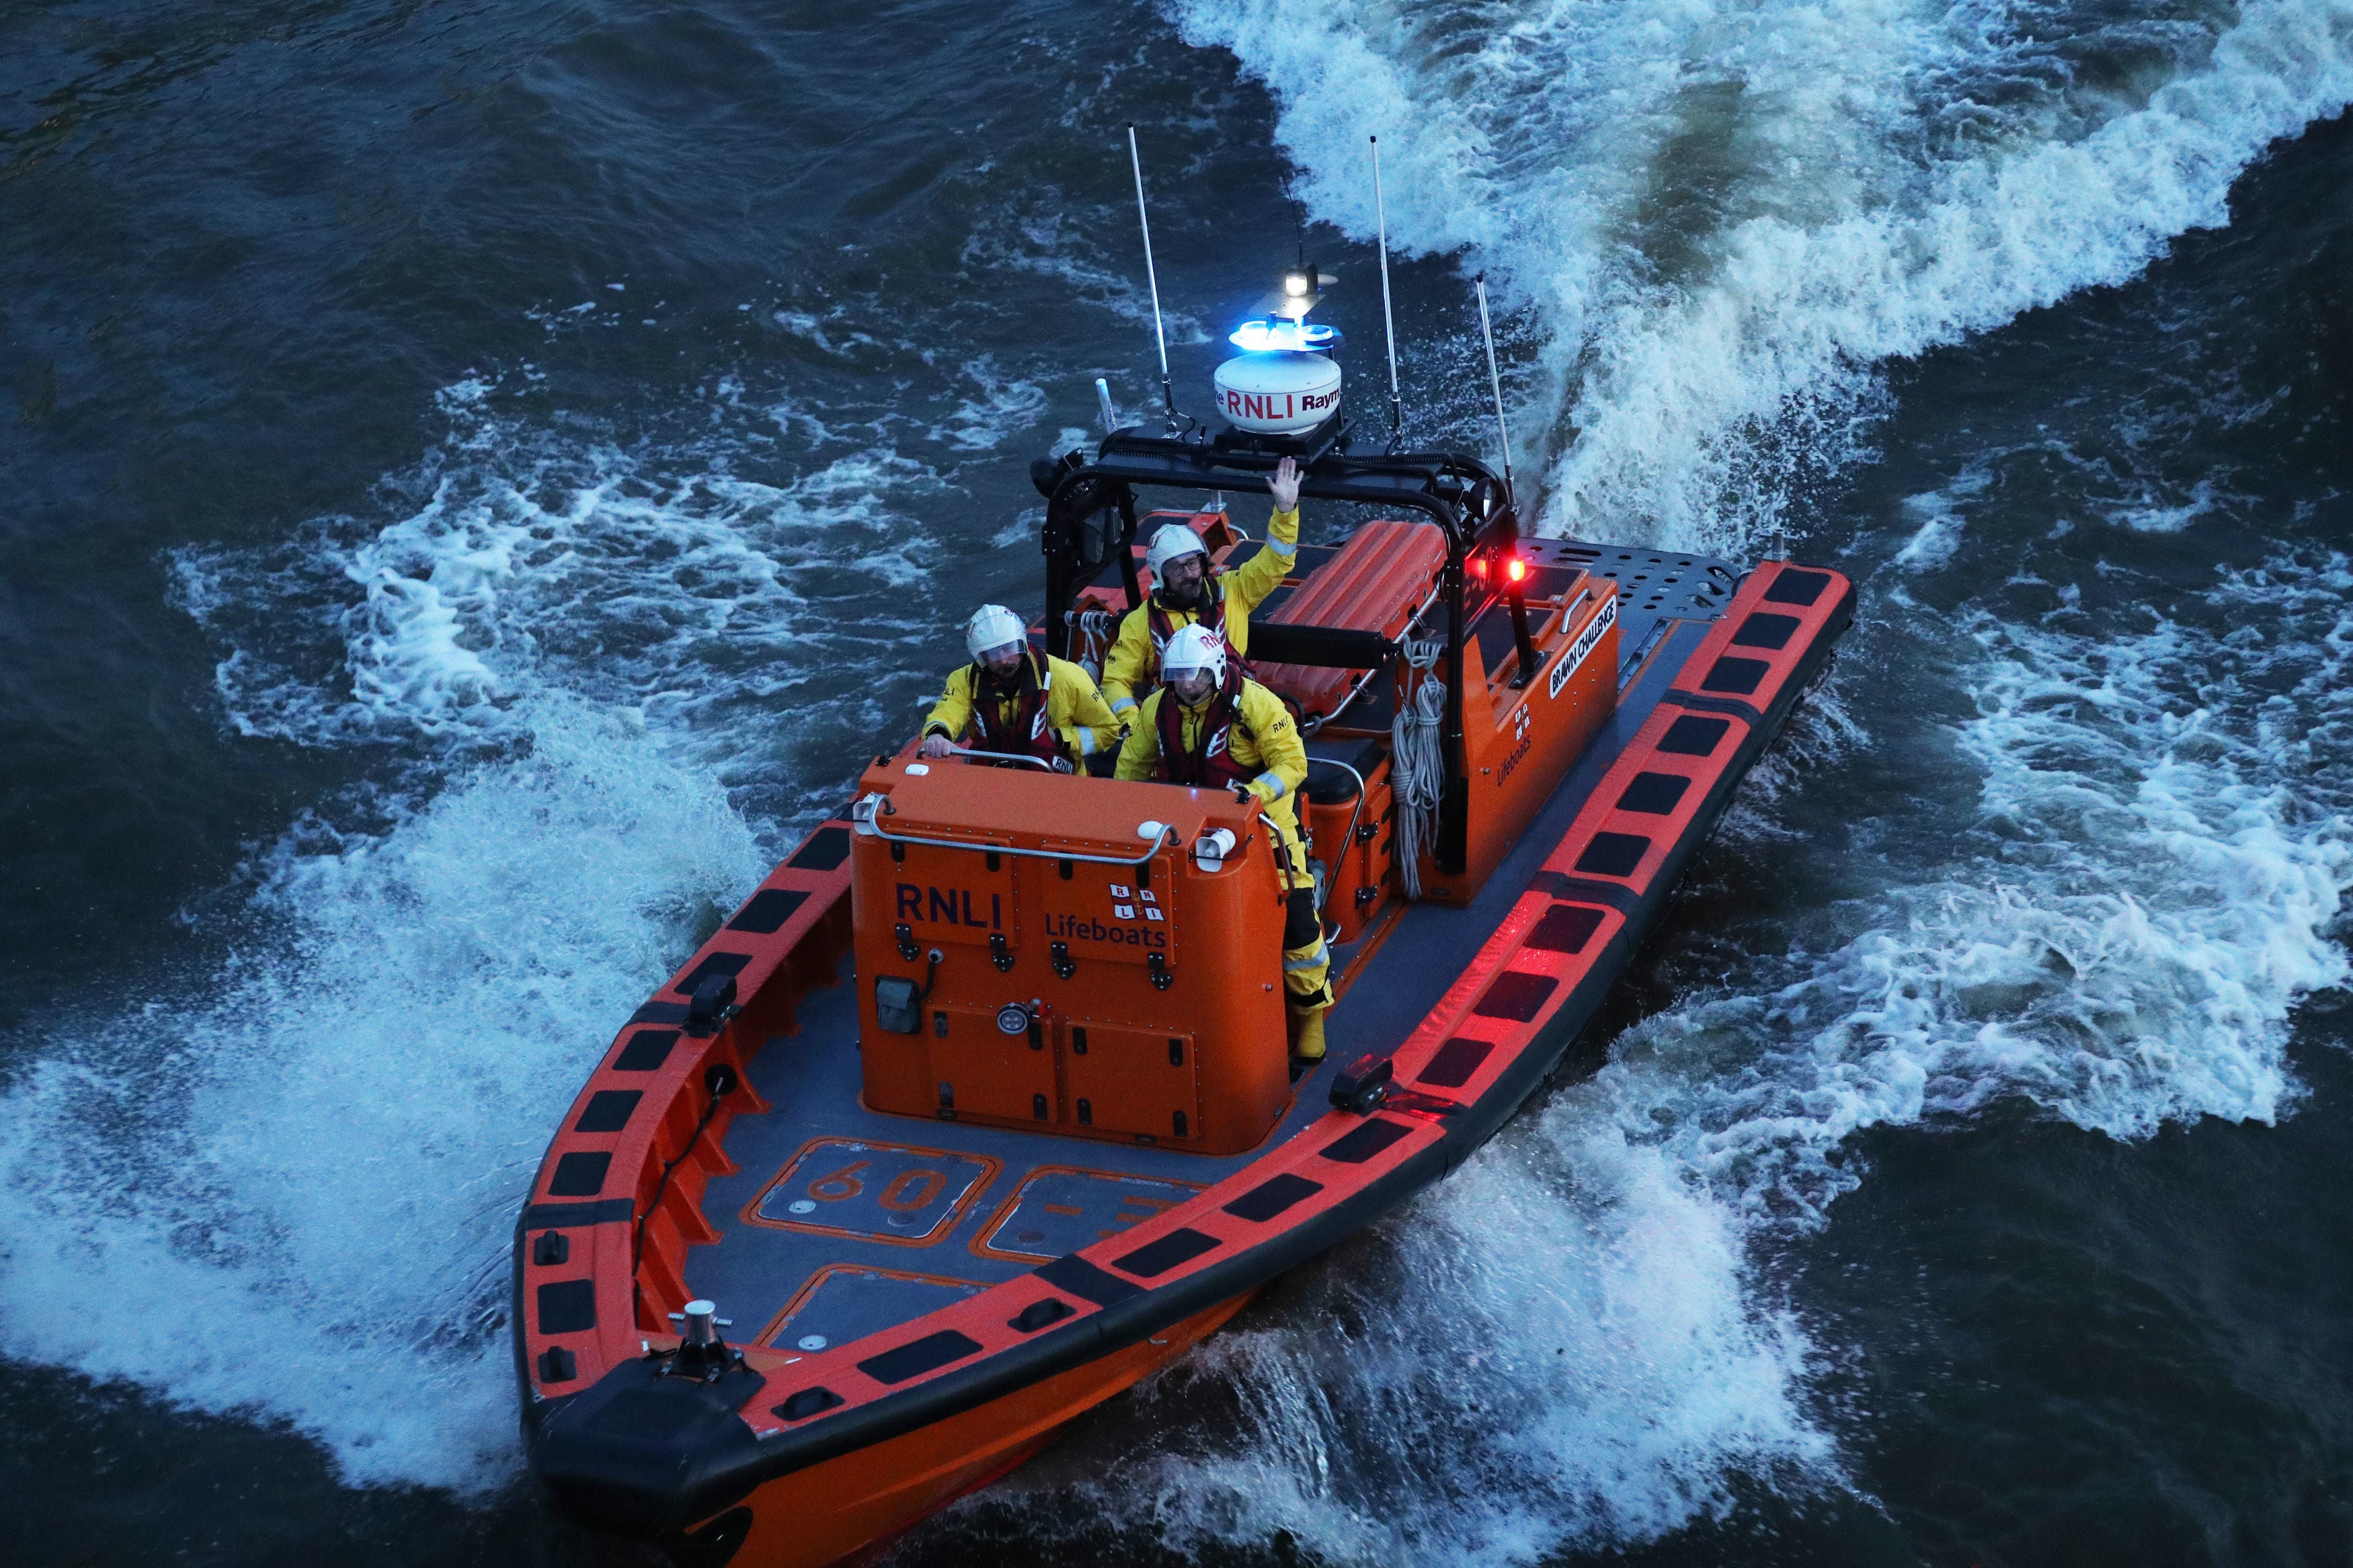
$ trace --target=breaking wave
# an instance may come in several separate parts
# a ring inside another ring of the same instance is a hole
[[[832,805],[839,740],[880,730],[924,677],[898,646],[936,635],[916,505],[943,481],[890,448],[837,443],[763,480],[741,475],[764,427],[791,432],[791,409],[744,407],[739,387],[712,399],[739,423],[726,441],[674,451],[592,438],[516,409],[531,394],[470,380],[442,395],[450,432],[417,470],[385,481],[384,520],[323,518],[271,552],[180,551],[174,559],[181,605],[226,647],[216,679],[227,721],[245,736],[377,753],[385,764],[254,851],[237,898],[209,900],[201,922],[229,949],[213,968],[177,978],[142,976],[142,1003],[57,1022],[0,1106],[0,1310],[13,1353],[143,1386],[168,1400],[290,1426],[322,1443],[349,1481],[495,1489],[516,1471],[506,1313],[511,1226],[547,1136],[617,1023],[770,867],[792,826]],[[865,672],[910,665],[893,686]]]
[[[2001,1100],[2126,1140],[2199,1116],[2271,1121],[2296,1103],[2286,1026],[2297,998],[2348,975],[2336,924],[2353,870],[2343,661],[2353,646],[2353,579],[2341,557],[2294,552],[2127,616],[2087,614],[2080,584],[2040,584],[2034,614],[1994,593],[1955,612],[1915,605],[1908,586],[1991,531],[1984,477],[1914,499],[1883,567],[1866,560],[1865,659],[1919,671],[1960,714],[1893,769],[1928,820],[1839,848],[1857,895],[1783,913],[1789,929],[1679,982],[1683,1000],[1623,1033],[1598,1075],[1559,1093],[1401,1219],[1349,1247],[1154,1386],[1136,1412],[1097,1415],[1071,1458],[1012,1483],[1024,1529],[1075,1496],[1093,1523],[1151,1531],[1176,1549],[1287,1535],[1325,1562],[1504,1563],[1640,1542],[1736,1508],[1745,1487],[1801,1493],[1847,1486],[1817,1342],[1774,1284],[1772,1260],[1867,1175],[1852,1140],[1868,1128],[1956,1128]],[[2226,223],[2231,184],[2270,144],[2353,98],[2353,9],[2321,0],[2100,20],[2033,6],[1450,5],[1172,0],[1187,39],[1227,47],[1272,89],[1299,194],[1318,217],[1370,237],[1366,135],[1382,136],[1393,245],[1464,258],[1504,280],[1522,460],[1545,475],[1544,530],[1746,553],[1767,530],[1808,523],[1839,476],[1871,456],[1888,362],[1961,341],[2090,286],[2127,282],[2187,229]],[[1774,816],[1819,761],[1867,744],[1845,677],[1725,819],[1733,847],[1794,837]],[[2139,532],[2193,527],[2217,495],[2109,471],[2085,499],[2094,516]],[[987,1530],[1009,1501],[972,1505],[959,1528]],[[1119,1485],[1099,1479],[1106,1445],[1126,1455]]]
[[[332,853],[273,852],[237,952],[223,967],[116,1017],[75,1019],[7,1097],[0,1126],[0,1310],[14,1354],[141,1384],[173,1401],[291,1426],[322,1442],[352,1483],[414,1482],[468,1490],[503,1483],[516,1460],[506,1321],[511,1226],[546,1138],[614,1025],[680,952],[699,918],[764,875],[767,860],[709,774],[680,766],[640,726],[553,700],[513,721],[529,757],[480,771],[424,804],[390,833]]]
[[[1171,0],[1187,38],[1230,48],[1278,97],[1280,138],[1300,164],[1297,191],[1317,216],[1366,238],[1374,227],[1366,137],[1383,137],[1392,244],[1424,253],[1463,251],[1503,280],[1524,320],[1517,387],[1528,458],[1545,475],[1544,530],[1742,553],[1775,524],[1806,525],[1811,489],[1867,451],[1887,362],[1960,341],[2087,287],[2129,280],[2186,229],[2225,224],[2231,184],[2270,143],[2353,101],[2353,12],[2338,0],[2263,0],[2236,7],[2189,3],[2127,18],[2038,4],[1622,5],[1565,0],[1429,6],[1321,0]]]

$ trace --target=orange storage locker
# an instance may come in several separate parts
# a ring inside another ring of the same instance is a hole
[[[1353,942],[1376,917],[1388,895],[1394,850],[1390,765],[1385,747],[1375,742],[1334,741],[1312,742],[1309,776],[1303,792],[1313,857],[1325,870],[1323,915],[1335,942]]]
[[[875,1110],[1031,1128],[1222,1154],[1244,1152],[1261,1142],[1291,1099],[1280,958],[1284,906],[1259,805],[1214,791],[1006,770],[905,755],[866,773],[853,847],[852,898],[865,1102]],[[1206,859],[1198,847],[1222,833],[1230,851]]]

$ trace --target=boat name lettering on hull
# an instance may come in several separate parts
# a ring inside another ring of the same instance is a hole
[[[1002,894],[988,894],[987,919],[978,918],[972,890],[897,883],[896,888],[896,919],[904,921],[919,921],[994,931],[1003,931]]]
[[[1611,595],[1588,627],[1579,637],[1568,654],[1556,664],[1549,682],[1548,698],[1556,699],[1565,685],[1598,645],[1608,629],[1617,622],[1617,595]]]

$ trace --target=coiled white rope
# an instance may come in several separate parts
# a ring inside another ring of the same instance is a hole
[[[1440,637],[1406,641],[1403,657],[1420,679],[1407,701],[1401,704],[1393,722],[1392,786],[1398,815],[1398,867],[1401,889],[1409,900],[1420,897],[1419,858],[1434,847],[1438,813],[1444,787],[1444,762],[1440,732],[1447,692],[1445,683],[1436,679],[1433,668],[1444,647]]]

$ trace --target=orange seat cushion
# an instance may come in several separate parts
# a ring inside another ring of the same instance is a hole
[[[1265,616],[1270,624],[1369,631],[1393,639],[1403,633],[1412,615],[1429,595],[1447,557],[1443,531],[1434,522],[1378,520],[1363,524],[1335,555]],[[1325,667],[1254,663],[1252,671],[1263,685],[1297,703],[1304,716],[1327,716],[1338,709],[1360,672]]]

